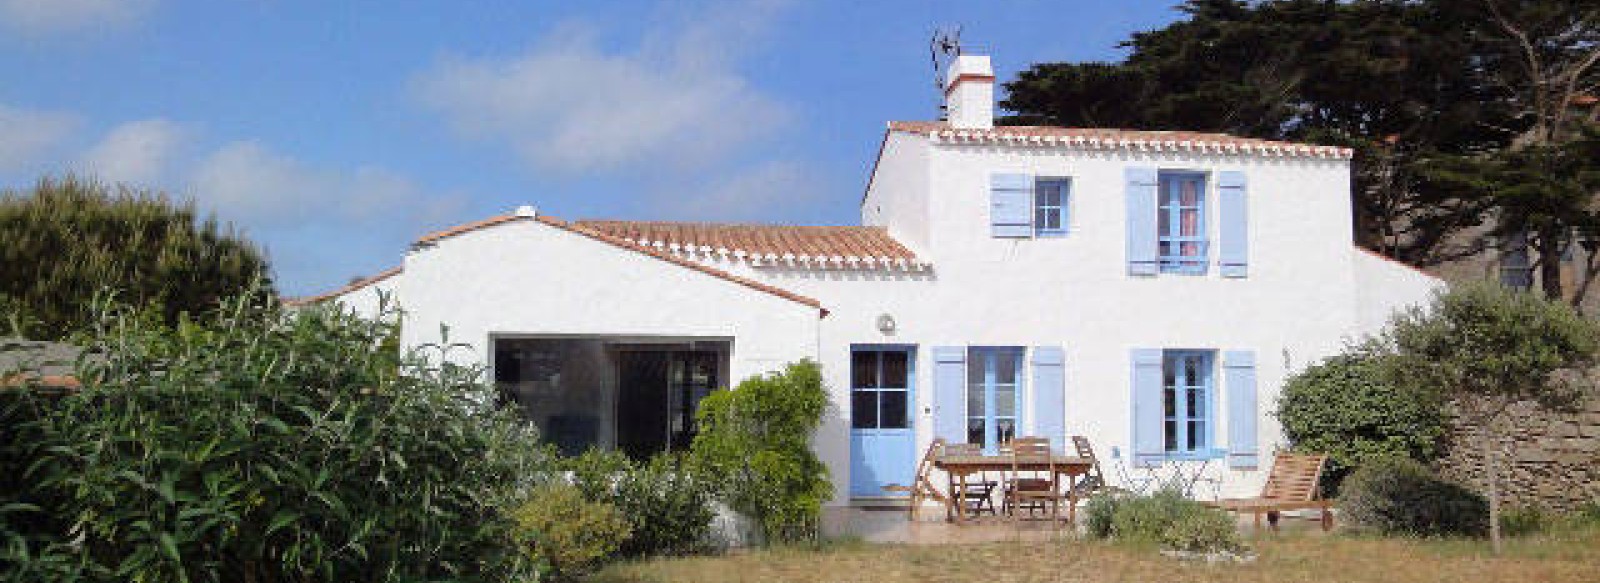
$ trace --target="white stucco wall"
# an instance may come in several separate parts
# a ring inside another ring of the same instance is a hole
[[[1398,309],[1410,305],[1421,305],[1426,303],[1434,290],[1447,286],[1443,280],[1405,265],[1360,249],[1353,249],[1356,278],[1357,302],[1357,316],[1360,330],[1368,333],[1377,331],[1385,325]]]
[[[892,343],[917,345],[916,430],[920,450],[932,437],[932,346],[1063,346],[1066,353],[1067,399],[1066,421],[1070,432],[1090,436],[1103,457],[1115,446],[1131,452],[1130,351],[1135,348],[1181,348],[1255,351],[1258,380],[1258,438],[1265,465],[1282,434],[1270,415],[1285,377],[1339,350],[1346,340],[1379,324],[1366,316],[1424,296],[1434,282],[1393,264],[1370,265],[1352,245],[1347,162],[1342,160],[1218,155],[1210,156],[936,144],[920,154],[906,139],[892,140],[879,166],[918,182],[915,165],[927,158],[928,192],[918,195],[880,174],[865,204],[897,202],[912,210],[925,200],[926,217],[903,219],[912,224],[926,222],[928,235],[918,252],[934,264],[930,273],[754,269],[755,277],[821,300],[833,313],[822,324],[821,359],[836,402],[848,409],[850,344]],[[1207,199],[1209,239],[1217,241],[1216,171],[1241,170],[1249,176],[1249,276],[1224,279],[1215,267],[1215,248],[1207,275],[1128,276],[1126,270],[1124,168],[1131,165],[1211,172]],[[1068,236],[1048,239],[995,239],[989,229],[989,176],[993,171],[1073,178]],[[836,503],[848,497],[849,431],[846,415],[819,435],[819,452],[835,472]],[[1256,493],[1265,471],[1228,471],[1220,459],[1210,473],[1225,480],[1225,495]],[[1227,390],[1218,382],[1216,445],[1227,446]],[[874,323],[881,313],[892,314],[899,326],[893,335],[880,334]],[[887,209],[863,208],[864,222],[895,220]],[[1033,417],[1024,414],[1023,432],[1033,432]],[[1032,391],[1026,390],[1024,412],[1032,411]]]
[[[817,354],[819,309],[532,220],[522,220],[452,236],[407,254],[401,291],[406,317],[402,332],[403,345],[410,347],[439,342],[440,324],[449,325],[450,341],[471,343],[473,350],[452,355],[460,362],[490,363],[489,340],[495,334],[544,336],[597,335],[671,339],[719,339],[731,341],[730,377],[735,382]]]
[[[382,298],[387,297],[390,304],[388,308],[392,310],[397,307],[398,299],[397,291],[400,285],[400,280],[404,278],[404,273],[400,273],[338,296],[335,300],[345,308],[364,318],[371,319],[377,317],[380,313]]]
[[[869,185],[861,205],[862,225],[886,227],[892,237],[914,252],[921,254],[926,252],[929,238],[929,184],[931,169],[929,164],[930,148],[926,140],[903,132],[890,131],[886,136]]]

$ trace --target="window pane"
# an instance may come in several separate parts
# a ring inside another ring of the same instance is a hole
[[[1183,206],[1197,206],[1199,203],[1199,189],[1198,180],[1191,178],[1186,178],[1179,181],[1180,193],[1180,204]]]
[[[879,353],[870,351],[858,351],[852,353],[852,388],[876,388],[878,384],[878,361]]]
[[[877,393],[873,391],[852,391],[852,428],[876,428],[878,423],[877,415],[878,411]]]
[[[968,382],[972,385],[982,385],[985,381],[985,374],[987,370],[987,353],[976,349],[970,349],[968,355],[967,369],[968,375]]]
[[[887,388],[908,388],[908,353],[901,351],[888,351],[882,353],[882,358],[880,386]]]
[[[967,442],[972,444],[987,445],[984,439],[985,423],[982,418],[969,418],[968,425],[968,429]]]
[[[1203,422],[1197,421],[1190,421],[1188,427],[1188,436],[1187,450],[1196,450],[1201,449],[1204,445],[1203,441],[1204,429]]]
[[[1175,391],[1171,387],[1163,390],[1163,405],[1164,417],[1170,418],[1176,416]]]
[[[1163,206],[1158,213],[1158,231],[1160,235],[1164,237],[1172,235],[1170,220],[1170,214],[1165,206]]]
[[[999,443],[1006,443],[1011,441],[1015,436],[1015,427],[1016,423],[1015,419],[1005,418],[996,418],[996,425],[997,434],[996,438]]]
[[[1195,389],[1190,389],[1187,391],[1186,408],[1186,415],[1190,418],[1194,418],[1199,416],[1199,391]]]
[[[1165,449],[1168,451],[1173,451],[1178,449],[1178,438],[1177,433],[1178,425],[1176,421],[1169,420],[1164,423],[1164,434]]]
[[[903,390],[888,390],[880,392],[881,414],[879,420],[879,427],[887,429],[900,429],[907,428],[907,398],[908,392]]]
[[[1016,416],[1016,385],[995,385],[995,416]]]
[[[981,383],[976,385],[970,385],[967,397],[967,415],[972,416],[982,416],[986,414],[985,401],[985,392],[984,387]]]
[[[994,361],[995,369],[995,382],[999,384],[1016,384],[1018,357],[1018,353],[1010,351],[1004,351],[995,355]]]
[[[1050,221],[1049,209],[1041,208],[1036,210],[1035,219],[1035,224],[1038,229],[1049,229],[1054,228]]]

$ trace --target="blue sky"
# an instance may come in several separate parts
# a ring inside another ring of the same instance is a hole
[[[0,0],[0,188],[27,188],[41,175],[73,171],[190,197],[267,248],[283,292],[312,294],[397,264],[408,243],[428,231],[509,211],[522,203],[561,218],[622,218],[850,225],[887,120],[932,119],[937,103],[927,52],[928,33],[937,25],[960,24],[966,40],[989,46],[1002,82],[1032,62],[1117,58],[1116,42],[1176,18],[1175,0],[979,1],[625,1],[557,2],[198,0]]]

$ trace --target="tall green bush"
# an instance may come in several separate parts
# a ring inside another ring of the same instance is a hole
[[[1600,324],[1564,303],[1490,284],[1459,285],[1436,293],[1429,303],[1400,313],[1371,345],[1382,354],[1395,384],[1413,390],[1419,399],[1450,403],[1457,422],[1475,431],[1472,440],[1480,450],[1486,484],[1483,493],[1489,500],[1488,520],[1494,551],[1501,550],[1498,510],[1500,470],[1495,444],[1512,429],[1508,413],[1513,405],[1526,402],[1548,412],[1572,412],[1597,389],[1591,371],[1600,364]]]
[[[630,534],[630,523],[616,506],[586,499],[578,488],[570,484],[556,482],[537,486],[527,500],[512,513],[518,527],[517,538],[521,538],[529,558],[537,562],[545,574],[558,581],[568,581],[595,570],[617,551]]]
[[[96,314],[90,302],[102,289],[111,289],[119,301],[151,308],[148,314],[174,326],[182,313],[196,315],[214,310],[223,299],[250,292],[263,301],[276,298],[271,286],[259,284],[270,275],[266,259],[259,248],[214,219],[200,216],[191,203],[175,203],[161,194],[69,176],[61,179],[43,179],[27,191],[0,191],[0,332],[42,340],[61,340],[71,333],[92,331]]]
[[[1310,367],[1290,378],[1285,384],[1278,403],[1276,414],[1292,447],[1298,451],[1329,454],[1330,462],[1324,473],[1323,487],[1330,496],[1349,472],[1369,460],[1400,456],[1428,463],[1439,457],[1447,420],[1439,403],[1396,387],[1385,373],[1381,357],[1365,354],[1357,349]]]
[[[826,411],[828,400],[819,365],[812,361],[804,360],[788,365],[783,372],[747,379],[732,390],[713,393],[702,401],[697,416],[699,431],[690,448],[695,465],[719,488],[719,495],[735,510],[754,518],[760,525],[767,541],[784,542],[814,540],[818,533],[822,503],[831,496],[832,488],[826,467],[817,457],[809,444]]]
[[[312,307],[288,315],[241,299],[205,319],[167,327],[132,310],[108,311],[98,319],[91,347],[106,359],[79,365],[84,389],[26,413],[35,443],[20,459],[27,471],[25,496],[50,520],[22,524],[42,547],[64,552],[86,580],[137,581],[502,581],[526,574],[528,565],[513,543],[509,507],[549,471],[531,427],[497,403],[478,370],[445,364],[445,346],[404,357],[376,348],[391,332],[389,324],[362,320],[332,308]]]

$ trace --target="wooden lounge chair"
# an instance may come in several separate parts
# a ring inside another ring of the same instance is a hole
[[[1320,498],[1320,479],[1327,457],[1323,454],[1302,454],[1280,453],[1276,456],[1267,481],[1259,498],[1227,499],[1203,503],[1210,506],[1237,513],[1252,513],[1255,527],[1260,530],[1262,515],[1266,516],[1272,529],[1277,531],[1280,513],[1286,511],[1314,509],[1320,512],[1321,527],[1324,531],[1331,530],[1333,523],[1330,500]]]
[[[905,493],[909,495],[908,519],[915,520],[918,511],[924,502],[931,499],[937,501],[946,508],[947,518],[953,508],[952,500],[939,488],[934,485],[931,477],[934,459],[945,448],[945,441],[941,438],[935,438],[930,444],[919,462],[910,485],[891,484],[883,487],[884,492],[895,493]]]

